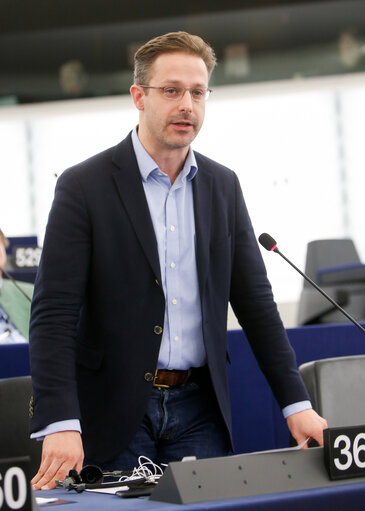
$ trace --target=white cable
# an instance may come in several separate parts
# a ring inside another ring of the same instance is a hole
[[[162,468],[153,462],[146,456],[139,456],[138,460],[139,466],[134,468],[131,476],[123,476],[118,480],[121,482],[125,482],[144,478],[146,482],[154,482],[162,476],[163,472]]]

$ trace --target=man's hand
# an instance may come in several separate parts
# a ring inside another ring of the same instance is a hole
[[[323,446],[323,430],[327,428],[327,422],[312,409],[308,409],[291,415],[287,418],[287,424],[290,431],[295,440],[297,441],[298,445],[302,443],[309,437],[317,441],[319,445]],[[308,447],[307,443],[304,447]]]
[[[81,471],[84,455],[81,437],[80,433],[76,431],[65,431],[48,435],[44,438],[43,443],[41,464],[37,474],[34,477],[31,482],[35,490],[44,489],[44,490],[56,488],[55,480],[63,480],[71,469],[75,469],[79,472]]]

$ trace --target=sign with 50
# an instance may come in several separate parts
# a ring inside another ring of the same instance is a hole
[[[0,511],[31,511],[32,507],[30,487],[28,471],[29,471],[29,458],[15,458],[11,459],[0,460]]]

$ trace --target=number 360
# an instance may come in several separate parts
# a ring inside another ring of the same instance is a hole
[[[348,470],[354,461],[356,466],[360,468],[365,468],[365,461],[360,461],[360,453],[365,450],[365,443],[359,445],[360,440],[365,440],[365,433],[359,433],[355,438],[353,444],[352,451],[351,448],[351,442],[350,438],[346,435],[342,434],[337,437],[334,442],[334,448],[339,448],[341,443],[343,446],[340,451],[341,455],[345,456],[346,460],[345,463],[341,463],[340,458],[334,458],[334,464],[338,470]]]

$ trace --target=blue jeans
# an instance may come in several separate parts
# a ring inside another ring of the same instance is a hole
[[[135,436],[126,449],[114,459],[104,463],[100,463],[90,460],[85,460],[85,464],[96,464],[103,470],[131,470],[138,465],[138,457],[142,455],[149,458],[158,465],[180,460],[185,456],[194,456],[198,458],[220,457],[230,453],[230,442],[229,435],[218,408],[214,392],[211,386],[199,386],[195,381],[182,386],[165,389],[161,388],[153,388],[148,403],[147,411]]]

